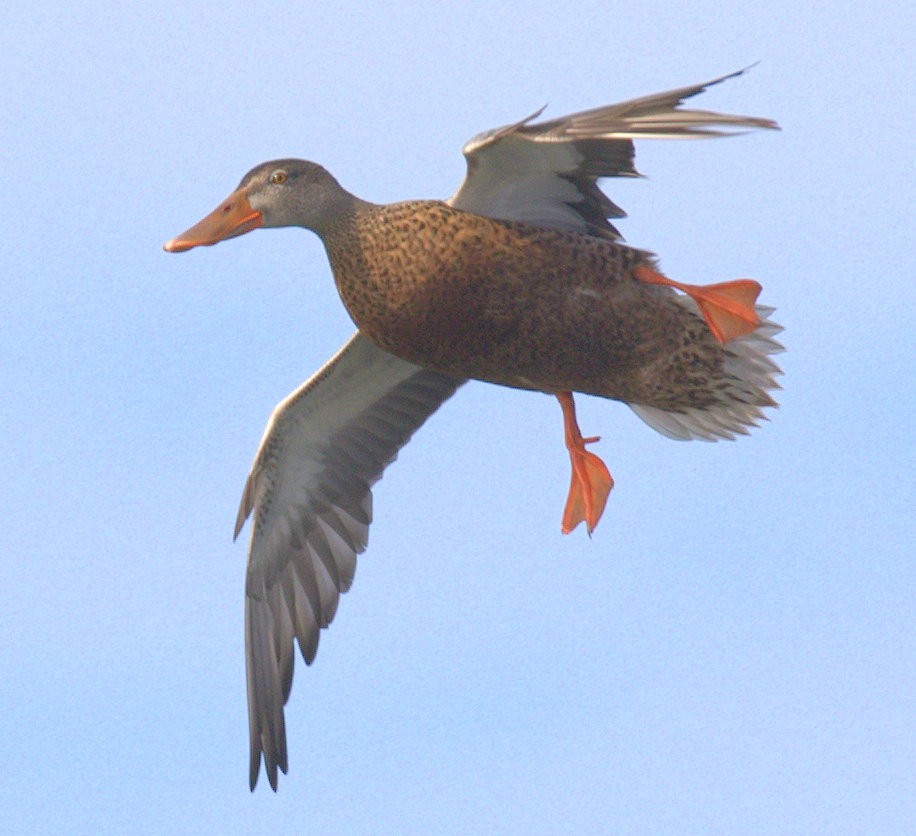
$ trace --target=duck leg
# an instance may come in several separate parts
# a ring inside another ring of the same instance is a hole
[[[761,291],[761,285],[752,279],[742,279],[703,286],[692,285],[676,282],[647,266],[641,265],[632,269],[635,279],[646,283],[670,286],[682,291],[696,302],[713,336],[723,344],[737,337],[751,333],[758,327],[760,321],[754,307],[757,297]]]
[[[605,464],[599,457],[585,449],[585,445],[598,441],[598,437],[583,438],[577,423],[573,394],[567,391],[556,394],[563,412],[564,420],[565,443],[569,453],[572,467],[571,484],[563,515],[561,529],[564,534],[570,533],[580,522],[585,521],[589,536],[595,528],[604,510],[607,499],[614,482]]]

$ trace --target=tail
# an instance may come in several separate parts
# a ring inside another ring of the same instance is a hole
[[[769,393],[780,388],[775,378],[782,372],[770,356],[785,350],[773,337],[784,329],[768,318],[776,309],[756,304],[755,309],[760,321],[756,329],[746,335],[735,337],[722,347],[725,357],[723,377],[727,384],[722,393],[722,399],[709,407],[670,411],[638,404],[628,404],[638,416],[655,430],[671,438],[681,440],[699,439],[712,441],[722,438],[733,439],[736,434],[746,434],[764,418],[763,408],[778,406]],[[695,303],[686,296],[677,296],[678,302],[697,310]]]

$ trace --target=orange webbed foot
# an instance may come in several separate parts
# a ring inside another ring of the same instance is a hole
[[[642,265],[633,269],[634,278],[647,283],[670,286],[682,291],[696,302],[713,336],[722,344],[738,337],[752,333],[759,326],[760,321],[755,309],[756,300],[762,288],[758,282],[750,279],[741,279],[703,286],[693,285],[677,282],[666,277],[649,267]]]
[[[563,515],[561,529],[564,534],[570,533],[579,523],[585,521],[589,536],[600,520],[614,482],[604,462],[596,455],[586,450],[584,445],[598,441],[597,437],[583,438],[577,424],[572,393],[564,392],[557,395],[564,415],[564,425],[566,445],[569,452],[572,467],[571,484]]]

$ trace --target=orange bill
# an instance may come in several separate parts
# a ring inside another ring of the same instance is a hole
[[[234,192],[215,210],[189,229],[166,243],[163,248],[168,252],[182,252],[197,246],[210,246],[227,239],[246,233],[262,225],[263,219],[261,212],[253,209],[249,203],[246,189],[240,188]]]

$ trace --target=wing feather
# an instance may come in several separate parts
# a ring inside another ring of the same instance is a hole
[[[262,756],[271,786],[276,790],[278,770],[287,771],[287,757],[283,709],[292,685],[295,640],[307,665],[316,657],[320,628],[328,626],[336,613],[340,594],[349,590],[356,569],[356,555],[366,549],[371,512],[371,487],[415,431],[462,382],[421,368],[386,353],[357,333],[322,370],[278,405],[271,416],[244,489],[236,522],[236,536],[249,516],[253,516],[246,584],[246,661],[249,703],[251,788],[257,783]]]
[[[724,136],[752,129],[777,129],[776,123],[769,119],[699,110],[680,110],[683,102],[714,85],[746,72],[742,70],[702,83],[536,123],[532,122],[542,111],[516,123],[480,134],[469,141],[462,150],[467,160],[467,175],[462,185],[448,202],[454,207],[490,217],[568,229],[620,238],[608,219],[625,217],[626,213],[597,187],[598,178],[615,176],[640,177],[635,167],[633,139],[691,139]]]

